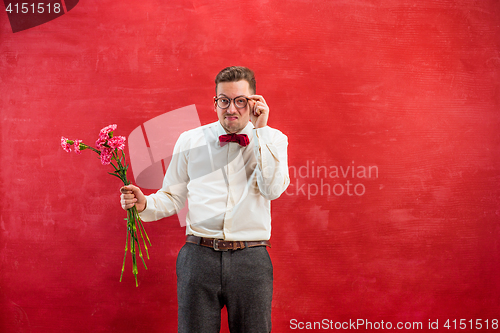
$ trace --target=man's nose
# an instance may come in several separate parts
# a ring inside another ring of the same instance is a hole
[[[235,101],[233,100],[234,101],[230,101],[230,104],[227,110],[227,112],[232,113],[238,112],[237,111],[237,109],[235,105]]]

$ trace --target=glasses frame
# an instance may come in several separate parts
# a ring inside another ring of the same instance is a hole
[[[248,102],[250,99],[243,95],[241,95],[232,99],[226,96],[220,97],[214,97],[214,101],[219,108],[224,110],[229,108],[231,105],[231,103],[233,103],[237,109],[241,109],[245,108],[248,104]],[[240,99],[238,98],[245,98],[247,101],[244,107],[238,107],[235,102],[236,99]],[[229,104],[228,106],[224,108],[219,105],[218,100],[220,99],[227,99],[229,100]]]

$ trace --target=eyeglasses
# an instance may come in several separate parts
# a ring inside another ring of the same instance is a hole
[[[230,107],[231,101],[235,101],[234,102],[235,107],[240,109],[246,107],[249,99],[247,97],[243,96],[238,96],[233,99],[224,96],[219,98],[213,97],[216,102],[218,107],[222,109],[226,109]]]

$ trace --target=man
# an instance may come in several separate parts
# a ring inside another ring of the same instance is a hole
[[[187,198],[189,208],[186,220],[186,243],[179,252],[176,265],[178,297],[178,332],[220,332],[220,313],[223,306],[227,307],[230,332],[250,332],[267,333],[271,331],[271,312],[273,269],[266,247],[269,243],[271,227],[270,200],[278,198],[286,189],[289,183],[287,160],[287,137],[279,131],[268,126],[269,108],[264,98],[256,93],[256,85],[253,72],[249,68],[235,66],[223,69],[216,77],[216,96],[214,100],[214,108],[219,121],[182,133],[176,144],[173,156],[165,176],[162,189],[146,198],[138,187],[131,185],[122,187],[121,204],[124,210],[135,205],[144,221],[152,221],[175,214],[183,207]]]

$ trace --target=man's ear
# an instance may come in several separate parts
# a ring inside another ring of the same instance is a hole
[[[216,98],[214,95],[214,111],[217,112],[217,105]]]

